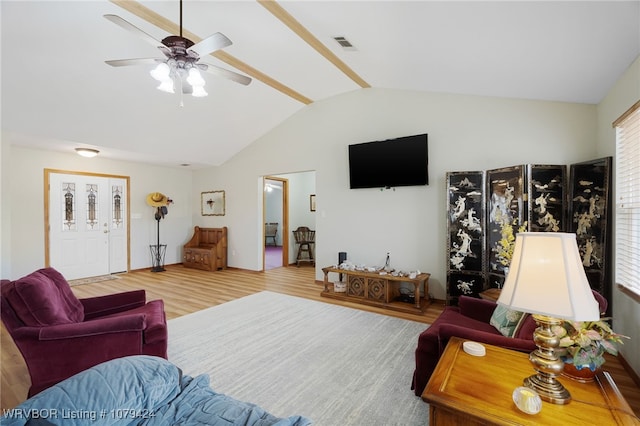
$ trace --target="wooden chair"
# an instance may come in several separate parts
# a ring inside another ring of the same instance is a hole
[[[315,241],[315,230],[310,230],[307,226],[302,226],[293,231],[295,240],[298,245],[298,250],[297,254],[296,261],[297,266],[300,266],[300,262],[309,262],[313,265],[315,265],[315,262],[313,250],[313,245]]]
[[[265,245],[269,245],[267,240],[271,239],[273,243],[274,246],[277,246],[277,237],[278,223],[265,223]]]
[[[202,228],[195,226],[194,231],[194,235],[188,243],[184,245],[183,266],[200,269],[211,271],[227,268],[227,227],[217,228]]]

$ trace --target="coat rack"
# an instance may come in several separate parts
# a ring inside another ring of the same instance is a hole
[[[158,192],[147,195],[147,204],[155,208],[155,212],[154,216],[157,223],[157,240],[155,245],[149,245],[150,249],[152,261],[152,265],[151,272],[161,272],[165,271],[164,262],[167,244],[160,244],[160,220],[165,217],[168,213],[167,205],[172,202],[167,196]]]

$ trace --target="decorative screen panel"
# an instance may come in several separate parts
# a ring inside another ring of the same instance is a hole
[[[577,242],[585,271],[591,287],[610,299],[611,286],[610,281],[608,239],[609,224],[608,220],[609,202],[609,192],[611,176],[611,156],[599,159],[571,165],[570,170],[571,177],[570,230],[576,233]]]
[[[515,235],[521,227],[525,226],[525,212],[527,208],[526,198],[524,193],[526,190],[524,172],[524,166],[515,166],[487,171],[487,179],[489,203],[489,208],[487,220],[487,246],[489,272],[504,274],[510,263]]]
[[[485,209],[484,196],[484,172],[448,172],[447,177],[448,205],[448,270],[483,272],[484,236],[484,213]]]
[[[528,230],[534,232],[563,232],[566,228],[566,184],[566,166],[562,165],[529,165],[528,170],[529,179],[528,190],[530,207],[528,210]]]
[[[484,289],[485,257],[485,173],[481,171],[472,171],[468,172],[450,172],[446,173],[448,206],[447,215],[447,292],[448,298],[447,303],[455,305],[459,295],[472,294],[476,295]]]
[[[479,297],[479,293],[483,291],[486,287],[484,275],[480,273],[472,272],[449,272],[447,276],[447,295],[448,297],[447,304],[457,305],[459,296],[466,295],[464,296]]]

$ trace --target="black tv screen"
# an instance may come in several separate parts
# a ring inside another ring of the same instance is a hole
[[[388,140],[349,145],[349,165],[350,189],[365,188],[383,188],[401,186],[428,185],[428,142],[427,133]]]

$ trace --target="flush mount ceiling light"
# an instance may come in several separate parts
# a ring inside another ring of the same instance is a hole
[[[88,157],[89,158],[97,156],[99,153],[99,151],[95,149],[87,148],[75,148],[76,153],[84,157]]]

